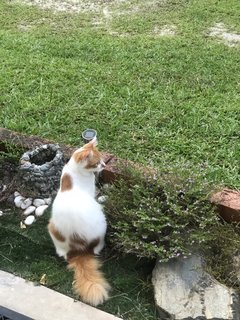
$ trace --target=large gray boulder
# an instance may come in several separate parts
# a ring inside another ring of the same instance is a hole
[[[204,271],[203,264],[201,258],[197,256],[193,256],[186,258],[181,258],[173,259],[166,263],[157,262],[156,266],[153,271],[152,281],[154,286],[155,300],[160,312],[161,319],[188,320],[240,320],[240,302],[239,297],[234,290],[221,284]]]

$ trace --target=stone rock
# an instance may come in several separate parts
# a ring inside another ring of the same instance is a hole
[[[28,198],[24,200],[21,204],[21,209],[25,210],[27,208],[30,206],[31,206],[32,202],[32,199],[30,198]]]
[[[36,207],[35,215],[39,217],[43,215],[44,211],[48,208],[48,205],[43,205],[39,206],[37,209]]]
[[[106,202],[107,198],[108,197],[103,195],[98,197],[98,201],[100,204],[104,204],[102,203]]]
[[[108,184],[110,183],[105,183],[104,185],[103,183],[102,189],[107,191],[108,190],[114,187],[112,186],[114,185]]]
[[[44,198],[45,204],[50,205],[52,201],[52,199],[50,196],[49,198],[45,198],[45,200]]]
[[[24,221],[25,226],[26,225],[30,225],[35,221],[35,217],[33,215],[29,215]]]
[[[36,207],[34,206],[30,206],[26,209],[24,209],[26,210],[22,213],[27,216],[28,215],[32,214],[36,209]]]
[[[14,197],[21,196],[21,194],[17,191],[14,192]]]
[[[37,207],[47,204],[44,202],[46,201],[42,199],[38,199],[38,198],[34,200],[33,203],[34,206]]]
[[[235,222],[239,223],[240,221],[240,192],[238,191],[228,189],[224,189],[223,191],[213,194],[210,200],[213,203],[217,206],[220,215],[225,221],[230,222]]]
[[[163,319],[186,320],[212,319],[221,320],[240,320],[240,299],[236,292],[232,289],[221,284],[204,271],[203,263],[201,258],[197,256],[192,256],[188,258],[182,258],[173,259],[166,263],[158,262],[153,271],[153,275],[152,280],[154,288],[156,303],[159,309],[160,315]]]
[[[14,202],[16,207],[20,208],[22,204],[25,199],[25,198],[19,195],[20,196],[15,197]]]
[[[55,195],[59,187],[59,182],[61,174],[62,169],[65,163],[63,153],[58,145],[50,144],[44,144],[37,147],[24,153],[20,159],[19,176],[25,183],[24,186],[25,189],[24,192],[27,192],[29,196],[34,198],[39,197],[43,198]]]
[[[0,210],[0,216],[3,216],[3,211]]]

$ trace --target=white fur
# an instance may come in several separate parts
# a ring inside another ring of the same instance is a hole
[[[84,160],[84,162],[79,164],[75,162],[73,158],[71,158],[69,162],[63,169],[62,175],[62,177],[64,173],[68,173],[71,177],[73,184],[74,189],[76,189],[92,197],[96,196],[95,195],[95,177],[94,173],[88,170],[84,169],[85,164],[86,164]]]
[[[58,255],[66,258],[69,248],[68,239],[75,234],[89,242],[99,237],[100,242],[94,249],[94,254],[99,254],[104,245],[104,239],[107,226],[105,217],[101,205],[94,199],[95,193],[95,176],[93,171],[86,170],[84,167],[84,163],[76,163],[73,156],[64,168],[62,174],[67,173],[71,176],[72,182],[72,189],[63,192],[59,190],[52,207],[52,218],[51,220],[58,231],[66,238],[65,242],[58,241],[53,235],[51,235]],[[100,171],[97,168],[96,171]]]

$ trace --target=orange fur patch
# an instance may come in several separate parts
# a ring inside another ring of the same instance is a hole
[[[73,156],[74,160],[78,163],[84,160],[88,160],[88,164],[87,164],[86,168],[92,168],[96,166],[97,164],[101,159],[101,154],[94,145],[91,142],[83,146],[82,150],[78,150],[74,152]]]
[[[90,153],[90,151],[88,150],[83,149],[83,150],[75,152],[73,155],[73,157],[76,163],[78,163],[82,161],[87,159]]]
[[[101,159],[101,153],[95,148],[94,147],[93,152],[92,156],[89,159],[85,168],[88,169],[95,168],[99,163]]]
[[[53,223],[53,222],[50,221],[48,225],[49,234],[50,232],[58,241],[65,242],[66,239],[65,238],[58,230]]]
[[[75,151],[73,155],[74,160],[78,163],[81,161],[86,160],[89,155],[90,155],[92,150],[94,149],[94,145],[90,142],[90,143],[85,144],[83,148],[79,151],[80,150]]]
[[[71,177],[68,173],[64,173],[63,177],[61,179],[61,192],[64,192],[72,189],[72,181]]]

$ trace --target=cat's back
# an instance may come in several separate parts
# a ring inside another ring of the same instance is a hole
[[[87,211],[88,212],[93,211],[91,210],[97,211],[101,210],[101,208],[94,198],[94,181],[87,176],[79,176],[73,169],[72,165],[68,163],[68,164],[64,166],[61,177],[60,188],[55,199],[53,203],[53,212],[61,212],[63,215],[65,211],[71,214],[71,212],[78,212],[78,213]]]
[[[93,197],[83,190],[82,190],[77,186],[76,186],[71,189],[72,190],[64,191],[59,190],[55,199],[54,198],[53,207],[53,212],[56,208],[58,210],[57,211],[61,210],[66,210],[70,211],[75,209],[79,211],[86,210],[91,210],[91,208],[97,209],[101,209],[101,207],[96,201]]]
[[[52,209],[52,219],[55,225],[65,234],[71,234],[74,232],[79,233],[79,229],[81,229],[81,234],[87,234],[91,232],[87,230],[95,230],[96,234],[102,234],[106,229],[106,220],[100,204],[90,195],[82,190],[77,186],[73,186],[70,190],[64,191],[59,190],[57,195],[53,202]]]

